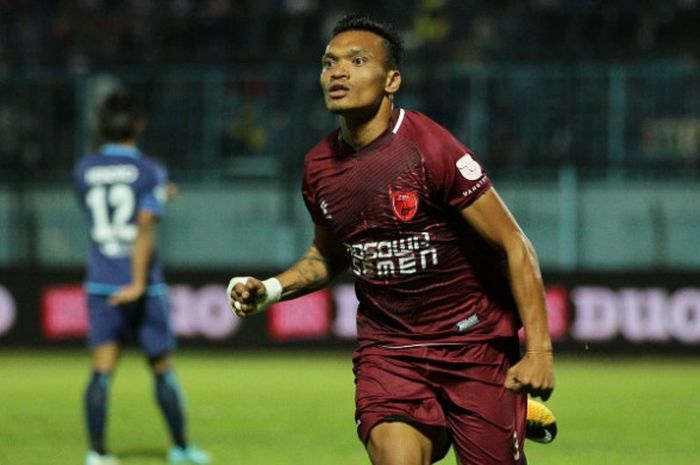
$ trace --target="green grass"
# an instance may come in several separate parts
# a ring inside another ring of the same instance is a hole
[[[369,464],[364,451],[356,437],[353,418],[353,386],[349,354],[303,353],[282,355],[278,353],[198,352],[182,350],[176,358],[177,372],[187,398],[190,436],[195,443],[211,451],[217,464],[276,465],[327,464],[342,465]],[[585,360],[561,357],[557,361],[558,387],[549,404],[557,416],[561,434],[552,445],[526,444],[530,465],[632,464],[637,465],[690,465],[699,463],[700,365],[696,360],[654,359]],[[82,411],[82,391],[89,373],[86,353],[77,350],[47,352],[0,350],[0,465],[59,465],[80,464],[86,447]],[[122,361],[113,386],[108,435],[110,448],[121,457],[124,465],[162,464],[168,444],[164,423],[156,409],[150,375],[138,353],[129,350]],[[455,459],[450,455],[439,464],[452,465]]]

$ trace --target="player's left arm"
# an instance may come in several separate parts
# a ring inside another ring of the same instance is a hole
[[[137,235],[133,245],[131,254],[132,274],[132,279],[130,283],[122,287],[109,297],[109,302],[113,305],[120,305],[138,300],[145,292],[148,282],[148,275],[150,264],[155,247],[156,235],[157,217],[155,213],[145,209],[137,212]]]
[[[484,238],[504,252],[507,260],[510,284],[524,328],[526,341],[526,353],[522,360],[510,369],[505,384],[506,388],[518,392],[525,392],[547,399],[553,390],[555,382],[553,367],[552,344],[548,326],[544,288],[538,261],[534,248],[504,203],[494,189],[490,188],[469,206],[461,211],[462,215]]]

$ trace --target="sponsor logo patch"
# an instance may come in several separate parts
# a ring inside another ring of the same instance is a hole
[[[456,324],[458,332],[465,332],[471,329],[481,321],[477,314],[473,314],[468,317],[460,321]]]
[[[390,192],[391,203],[394,214],[398,219],[404,222],[410,221],[414,217],[418,210],[419,200],[418,196],[415,192],[405,191],[398,191],[396,192]]]
[[[461,174],[464,178],[471,181],[475,181],[479,179],[482,175],[482,171],[481,167],[478,162],[475,161],[469,153],[465,153],[461,158],[456,161],[456,166]]]

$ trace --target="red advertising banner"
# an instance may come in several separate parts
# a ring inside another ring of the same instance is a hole
[[[550,330],[558,351],[598,350],[606,353],[626,351],[632,353],[643,351],[700,352],[700,288],[693,274],[603,274],[546,276],[546,298]],[[173,272],[170,277],[171,323],[182,344],[227,347],[354,347],[357,300],[351,279],[341,279],[330,287],[295,300],[277,303],[264,313],[240,320],[231,313],[225,292],[227,273]],[[86,300],[80,280],[81,272],[46,271],[4,272],[0,269],[0,345],[78,344],[84,341],[88,326]],[[34,279],[23,279],[30,274]]]
[[[84,338],[87,332],[88,323],[86,297],[82,285],[63,284],[46,287],[41,294],[42,333],[47,340],[53,340],[77,338]]]
[[[275,341],[284,341],[304,339],[321,339],[331,336],[332,295],[329,289],[324,289],[293,300],[281,302],[273,305],[267,312],[268,336]]]

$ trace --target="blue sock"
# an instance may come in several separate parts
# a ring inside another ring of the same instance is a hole
[[[169,370],[163,373],[156,374],[155,379],[156,394],[158,403],[165,418],[174,443],[179,447],[186,448],[186,442],[184,430],[184,409],[178,384],[173,372]]]
[[[86,420],[91,449],[100,454],[106,454],[104,440],[108,402],[109,386],[111,379],[111,375],[105,373],[93,372],[85,392],[85,406]]]

